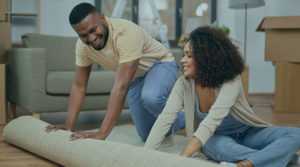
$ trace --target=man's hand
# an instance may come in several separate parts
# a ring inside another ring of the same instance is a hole
[[[65,124],[63,125],[50,125],[46,126],[45,131],[49,133],[49,132],[54,131],[61,130],[59,129],[69,131],[73,131],[73,127],[70,125]]]
[[[72,141],[79,139],[90,138],[96,139],[99,140],[104,140],[105,138],[106,137],[100,134],[101,133],[93,132],[77,132],[75,133],[74,133],[71,135],[69,140]]]
[[[116,123],[122,111],[122,109],[126,96],[129,87],[131,83],[136,70],[139,63],[139,59],[119,64],[116,74],[116,76],[113,88],[112,88],[107,107],[107,111],[105,115],[104,119],[101,124],[99,132],[99,135],[95,135],[95,137],[91,137],[91,138],[104,139],[108,136],[111,131]]]
[[[61,129],[62,130],[73,131],[77,117],[83,104],[85,94],[88,82],[88,79],[90,75],[92,65],[88,65],[90,66],[83,67],[77,66],[76,68],[75,79],[72,86],[71,90],[69,103],[68,110],[67,119],[64,125],[48,125],[45,130],[47,132],[56,131]]]

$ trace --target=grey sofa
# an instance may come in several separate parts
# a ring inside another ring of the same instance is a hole
[[[8,51],[7,97],[10,102],[23,108],[34,115],[42,113],[59,112],[67,111],[69,95],[75,74],[75,45],[78,37],[68,37],[37,34],[24,34],[22,37],[23,48],[13,48]],[[92,69],[84,104],[82,110],[106,110],[110,92],[113,86],[114,82],[115,73],[104,68],[94,62]],[[183,52],[179,49],[171,49],[177,62],[180,61]],[[127,99],[122,109],[129,109]]]
[[[68,106],[69,95],[75,74],[75,46],[77,39],[76,37],[66,37],[49,35],[33,34],[26,34],[22,36],[23,48],[13,48],[8,51],[7,88],[7,95],[8,99],[11,103],[16,104],[25,109],[31,113],[36,114],[48,112],[55,112],[66,111]],[[93,64],[84,104],[82,110],[99,110],[106,109],[108,100],[114,81],[114,72],[105,69],[98,64]],[[128,109],[128,104],[126,100],[124,108]]]

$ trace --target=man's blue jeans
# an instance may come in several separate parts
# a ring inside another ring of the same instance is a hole
[[[163,62],[157,61],[152,67],[143,77],[138,78],[131,84],[127,95],[130,109],[131,115],[135,124],[137,131],[143,142],[145,142],[155,121],[164,108],[168,97],[177,79],[178,73],[178,67],[176,62]],[[184,112],[180,112],[175,121],[171,129],[175,131],[185,128]],[[169,134],[172,132],[170,130]]]
[[[278,127],[273,126],[265,128],[258,128],[252,127],[244,132],[239,134],[229,135],[214,134],[207,142],[201,150],[209,157],[217,161],[237,162],[242,160],[247,159],[256,167],[285,167],[290,161],[293,157],[296,152],[300,149],[300,128],[292,127]]]

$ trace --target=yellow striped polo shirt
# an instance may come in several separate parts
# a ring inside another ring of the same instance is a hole
[[[133,23],[124,19],[108,18],[106,16],[106,21],[108,25],[109,32],[109,36],[106,45],[102,50],[98,51],[82,42],[79,37],[77,42],[75,51],[76,55],[76,66],[86,66],[90,65],[94,61],[111,70],[116,72],[117,68],[120,63],[128,62],[134,60],[139,59],[139,64],[137,70],[135,74],[134,79],[138,77],[143,76],[152,66],[156,61],[174,61],[174,58],[171,52],[167,49],[159,42],[154,39],[149,35],[140,27]]]

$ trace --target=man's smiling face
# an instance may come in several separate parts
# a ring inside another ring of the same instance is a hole
[[[91,13],[84,18],[83,20],[76,24],[72,25],[72,26],[79,36],[82,41],[86,44],[92,47],[97,50],[102,50],[105,46],[107,42],[109,33],[107,24],[105,20],[105,16],[96,12],[92,13]]]

